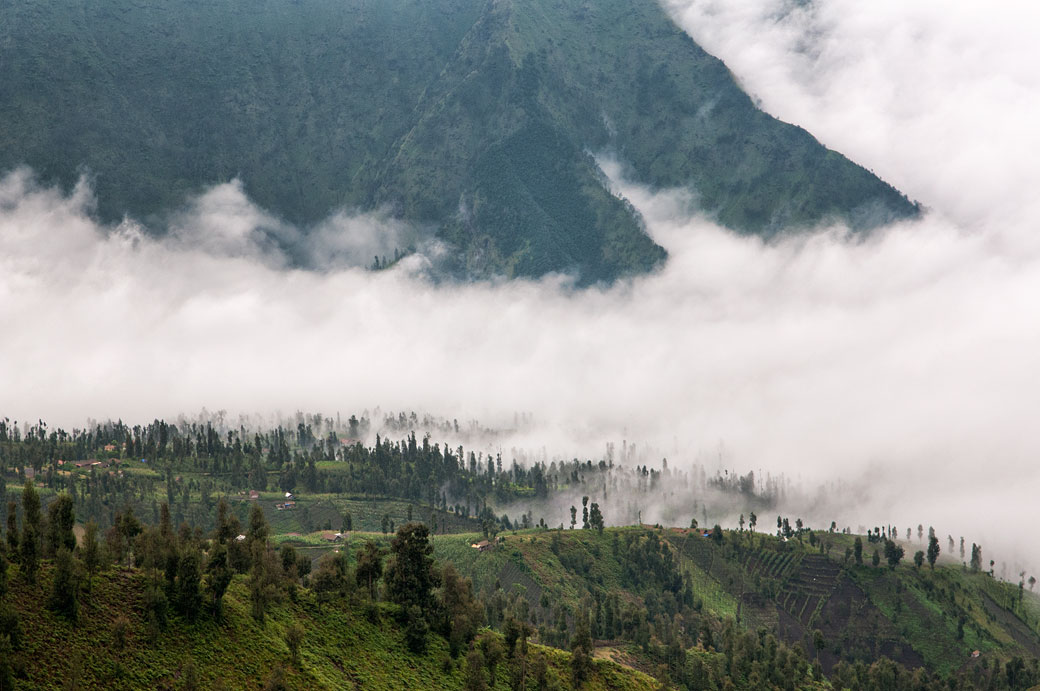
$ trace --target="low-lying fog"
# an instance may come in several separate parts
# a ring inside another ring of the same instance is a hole
[[[780,472],[811,485],[842,478],[851,488],[835,504],[840,525],[924,525],[987,545],[987,558],[1040,562],[1040,549],[1024,530],[1040,483],[1038,417],[1040,410],[1040,239],[1040,163],[1040,60],[1032,42],[1040,23],[1031,4],[969,9],[940,3],[770,2],[669,2],[674,17],[709,50],[722,57],[766,110],[803,126],[929,207],[923,221],[888,227],[863,240],[831,227],[769,243],[735,236],[698,215],[687,192],[646,190],[625,181],[623,163],[601,158],[618,191],[634,203],[671,257],[661,272],[607,289],[572,292],[563,278],[495,284],[435,285],[424,278],[422,255],[377,274],[353,266],[391,235],[414,232],[378,215],[336,214],[303,249],[328,259],[320,272],[293,271],[269,240],[297,233],[250,203],[237,183],[214,187],[176,216],[174,234],[156,241],[129,220],[118,228],[100,227],[90,219],[91,189],[85,183],[69,194],[37,185],[28,170],[8,172],[0,184],[0,415],[73,427],[106,416],[136,422],[208,408],[245,413],[305,410],[348,414],[378,405],[508,425],[516,411],[531,411],[538,424],[510,443],[599,458],[607,441],[626,439],[663,448],[672,466],[719,455],[729,469]]]

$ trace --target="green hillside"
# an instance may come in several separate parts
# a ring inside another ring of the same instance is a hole
[[[452,269],[462,276],[536,276],[552,271],[577,271],[584,284],[650,270],[665,257],[628,204],[609,193],[590,152],[615,151],[636,180],[656,187],[692,187],[703,208],[734,229],[767,235],[837,216],[863,228],[917,212],[897,191],[798,129],[758,111],[721,62],[703,52],[652,0],[553,1],[469,0],[334,0],[195,3],[187,0],[74,0],[69,3],[6,3],[0,9],[0,170],[27,163],[47,180],[70,184],[83,170],[92,174],[101,218],[116,221],[128,213],[162,228],[162,218],[200,188],[238,176],[256,203],[305,228],[339,208],[388,209],[399,217],[431,226],[457,249]]]
[[[861,537],[839,529],[813,530],[799,519],[777,518],[777,533],[763,533],[759,516],[772,512],[779,478],[763,483],[737,472],[706,478],[702,468],[632,467],[608,458],[514,464],[405,432],[416,419],[386,417],[383,428],[405,437],[396,443],[381,435],[371,447],[356,440],[371,430],[371,420],[300,417],[295,429],[227,430],[186,422],[131,426],[109,422],[69,433],[39,424],[22,428],[0,418],[0,505],[8,508],[2,525],[0,585],[0,664],[9,660],[22,687],[47,687],[71,674],[82,675],[84,686],[185,688],[184,676],[203,689],[221,679],[230,688],[264,685],[280,663],[290,687],[340,687],[352,679],[367,688],[393,687],[395,678],[434,688],[482,688],[476,671],[495,669],[496,688],[524,688],[517,680],[544,660],[544,688],[567,688],[578,650],[646,674],[633,676],[604,661],[588,679],[589,688],[794,689],[1023,690],[1040,681],[1040,601],[1029,573],[1010,584],[992,576],[978,544],[957,552],[953,535],[942,541],[888,526]],[[608,528],[604,519],[633,523],[649,505],[681,524],[744,510],[739,531],[634,525]],[[304,633],[299,660],[287,663],[287,633],[297,623]],[[130,644],[114,647],[112,629],[121,614]],[[522,639],[535,651],[521,663],[498,650],[523,650]],[[556,522],[573,500],[572,530]]]
[[[269,688],[278,668],[283,672],[285,689],[460,689],[466,678],[465,659],[450,657],[446,640],[432,635],[426,653],[410,652],[393,606],[385,603],[366,604],[348,598],[320,606],[308,590],[299,590],[294,601],[287,598],[272,607],[261,624],[252,617],[246,576],[237,577],[225,596],[223,621],[204,618],[194,624],[173,615],[163,631],[151,630],[146,614],[145,593],[147,578],[139,569],[106,570],[94,579],[90,593],[83,595],[78,620],[74,623],[44,607],[53,570],[45,566],[37,586],[29,586],[11,569],[9,600],[18,614],[23,632],[18,650],[12,654],[17,688],[64,688],[155,689]],[[607,661],[595,661],[586,689],[654,689],[653,679]],[[546,660],[546,682],[554,688],[571,688],[568,652],[532,645],[529,656]],[[292,624],[300,623],[305,628],[297,662],[293,660],[285,635]],[[497,664],[495,689],[509,689],[511,660],[503,659]],[[538,688],[533,672],[531,686]],[[500,642],[501,636],[485,634]]]
[[[628,528],[604,530],[527,531],[506,537],[488,553],[469,548],[469,536],[441,537],[437,551],[470,577],[492,607],[530,612],[542,640],[557,641],[555,628],[585,607],[593,612],[598,644],[649,670],[662,663],[669,665],[672,680],[690,682],[690,663],[677,667],[669,655],[672,637],[679,637],[683,650],[703,646],[724,654],[731,669],[736,652],[725,639],[728,626],[750,633],[765,632],[805,652],[838,687],[861,688],[850,680],[860,674],[863,682],[881,659],[902,665],[903,681],[909,685],[914,674],[942,680],[943,688],[985,688],[991,675],[1006,677],[1006,667],[1016,659],[1030,661],[1034,681],[1040,652],[1040,596],[955,564],[916,568],[908,558],[894,568],[857,563],[845,553],[855,536],[817,531],[785,543],[774,536],[725,531],[721,542],[702,537],[696,530]],[[749,676],[733,675],[737,688],[757,688]],[[640,612],[634,624],[614,624]],[[1027,688],[1005,682],[991,688]],[[620,606],[617,618],[606,610]],[[684,633],[672,629],[678,620]]]

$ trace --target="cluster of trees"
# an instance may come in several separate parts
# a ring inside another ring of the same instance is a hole
[[[719,662],[708,656],[696,654],[683,658],[674,649],[666,657],[670,679],[690,689],[734,687],[744,689],[779,688],[803,688],[810,680],[823,680],[823,673],[818,662],[810,663],[801,645],[788,646],[763,630],[756,632],[741,630],[732,619],[726,619],[713,631],[708,625],[701,628],[698,649],[721,652],[722,658]]]
[[[19,529],[15,502],[8,502],[5,540],[0,543],[0,688],[11,688],[10,653],[19,648],[22,630],[17,614],[4,600],[7,591],[8,561],[18,564],[18,575],[31,584],[36,583],[41,567],[41,559],[52,560],[55,568],[50,590],[47,594],[47,606],[74,621],[78,615],[78,593],[84,569],[91,576],[101,562],[101,549],[97,539],[97,527],[92,523],[87,525],[83,546],[78,548],[74,532],[75,516],[72,499],[66,494],[58,495],[47,508],[46,514],[42,513],[39,494],[31,481],[27,481],[22,492],[22,521]]]
[[[1023,691],[1034,686],[1040,679],[1036,658],[1027,663],[1021,657],[1015,656],[1003,663],[995,657],[982,660],[979,664],[952,675],[940,675],[921,668],[910,670],[884,657],[870,664],[860,661],[854,663],[840,662],[835,666],[830,678],[832,685],[837,688],[858,689],[884,689],[892,691],[973,691],[977,689],[988,689],[994,691]]]
[[[941,551],[938,540],[933,532],[929,539],[927,551],[919,550],[914,554],[914,563],[916,568],[920,569],[926,559],[931,569],[934,569],[935,564]]]
[[[494,456],[432,443],[428,435],[419,440],[413,432],[397,443],[377,435],[373,446],[365,446],[356,437],[367,431],[369,421],[351,416],[344,427],[325,419],[315,433],[315,422],[299,422],[295,430],[279,426],[265,432],[248,432],[243,428],[220,431],[210,422],[174,425],[158,420],[147,426],[129,427],[120,422],[101,425],[89,430],[50,430],[41,422],[28,428],[25,434],[5,420],[0,421],[0,477],[15,469],[21,482],[30,471],[45,488],[71,493],[84,516],[93,518],[105,528],[114,520],[114,506],[133,505],[139,513],[150,511],[150,502],[162,482],[175,523],[185,519],[194,525],[211,525],[215,495],[249,489],[263,491],[277,487],[285,491],[300,489],[313,493],[350,493],[402,498],[464,515],[498,520],[488,509],[489,498],[502,503],[524,497],[545,497],[560,480],[548,478],[546,465],[537,463],[526,469],[515,462],[504,468],[501,453]],[[112,471],[64,474],[62,463],[87,460],[142,459],[165,475],[162,481],[148,476],[125,475]],[[319,470],[320,463],[336,462],[335,470]]]
[[[886,561],[891,568],[895,568],[905,556],[905,552],[904,548],[892,540],[886,538],[882,540],[884,557]],[[854,541],[852,555],[856,565],[863,565],[863,541],[858,535]],[[875,567],[879,566],[881,562],[881,554],[876,547],[873,551],[871,558],[872,565]],[[917,560],[917,555],[915,555],[915,566],[921,567]],[[923,551],[918,553],[923,561],[924,555]],[[936,552],[934,557],[938,557],[938,552]],[[847,551],[846,560],[849,556]],[[934,559],[931,563],[934,565]]]
[[[379,597],[381,582],[386,599],[399,605],[408,622],[409,642],[415,650],[425,649],[426,631],[432,626],[451,640],[454,649],[470,641],[483,621],[483,609],[473,596],[471,584],[450,565],[441,570],[434,564],[427,526],[414,521],[401,527],[392,541],[389,557],[370,541],[360,547],[353,568],[345,551],[326,555],[311,575],[311,560],[286,544],[276,551],[270,540],[270,530],[262,509],[254,504],[245,529],[222,498],[217,505],[216,527],[209,535],[184,523],[175,529],[167,503],[161,505],[159,523],[143,525],[131,509],[120,511],[101,541],[96,524],[89,521],[79,547],[74,535],[75,513],[71,496],[59,493],[42,516],[38,492],[29,480],[23,491],[20,527],[14,502],[9,502],[7,528],[2,554],[16,563],[20,577],[33,584],[37,579],[41,558],[52,559],[56,568],[49,600],[51,607],[74,621],[81,596],[89,595],[94,574],[110,565],[135,566],[147,579],[145,594],[146,613],[154,636],[160,633],[174,614],[192,621],[202,613],[220,619],[224,594],[235,575],[247,576],[253,617],[262,622],[270,604],[286,596],[296,598],[299,585],[307,585],[320,603],[341,596]]]
[[[604,531],[604,522],[603,515],[597,502],[592,502],[590,507],[589,498],[587,495],[582,497],[582,529],[587,530],[594,529],[601,533]],[[577,510],[575,506],[570,506],[570,527],[572,530],[576,527],[577,519]]]
[[[221,415],[209,420],[174,424],[161,420],[132,427],[120,422],[108,422],[83,430],[51,430],[42,421],[24,429],[0,419],[0,477],[15,471],[20,483],[32,472],[38,485],[73,496],[81,516],[95,520],[103,530],[112,524],[116,508],[128,506],[157,523],[158,503],[153,497],[165,495],[175,524],[183,522],[211,529],[217,497],[247,490],[301,491],[313,494],[348,494],[398,498],[479,520],[492,520],[505,529],[543,524],[548,513],[536,518],[531,509],[550,511],[549,495],[565,491],[580,496],[596,495],[590,507],[584,499],[582,524],[601,528],[609,496],[636,497],[680,489],[691,495],[693,512],[708,510],[698,504],[697,493],[736,493],[754,504],[767,505],[784,492],[785,479],[720,473],[712,479],[699,465],[686,472],[673,470],[663,460],[661,469],[614,465],[612,447],[601,461],[530,459],[521,451],[512,450],[513,459],[507,462],[500,453],[486,453],[433,442],[429,433],[420,438],[412,430],[422,425],[460,438],[479,434],[484,441],[496,434],[471,423],[463,430],[456,421],[440,421],[403,414],[386,416],[382,427],[405,435],[397,442],[377,434],[371,446],[360,441],[373,426],[365,416],[344,420],[299,415],[295,427],[280,425],[263,431],[228,426]],[[162,475],[120,473],[116,467],[65,473],[61,463],[94,459],[145,462]],[[489,506],[523,502],[527,508],[517,520],[495,515]],[[609,505],[613,520],[626,523],[637,518],[638,506]],[[622,455],[632,457],[634,448],[626,446]]]

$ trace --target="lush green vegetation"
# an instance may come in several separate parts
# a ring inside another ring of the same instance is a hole
[[[628,467],[631,448],[607,448],[604,459],[521,463],[418,439],[414,427],[466,438],[456,423],[387,416],[380,427],[404,438],[364,445],[371,421],[300,416],[294,429],[230,430],[219,421],[138,426],[110,423],[71,432],[0,422],[0,490],[7,510],[0,550],[0,674],[32,688],[75,677],[82,686],[241,687],[315,687],[420,685],[435,688],[651,688],[662,683],[677,688],[1024,689],[1040,680],[1040,602],[1025,572],[1015,584],[995,579],[978,544],[956,556],[954,539],[878,525],[863,537],[844,529],[812,530],[797,518],[762,519],[783,479],[730,473],[707,479],[701,469]],[[745,505],[738,529],[636,525],[608,528],[603,519],[642,513],[637,506],[663,502],[664,490],[687,506],[684,523]],[[542,512],[573,499],[570,524],[548,525]]]
[[[276,688],[273,681],[281,671],[284,688],[457,689],[465,685],[467,672],[465,658],[451,658],[447,639],[430,635],[428,650],[419,654],[410,651],[394,605],[346,598],[320,605],[312,591],[303,589],[271,606],[261,624],[252,615],[247,576],[236,576],[224,597],[222,620],[205,617],[195,622],[173,615],[160,633],[151,630],[146,611],[147,578],[141,569],[109,568],[93,578],[89,591],[82,594],[78,618],[73,622],[44,606],[53,571],[47,564],[34,585],[26,583],[15,568],[10,569],[8,601],[19,616],[22,633],[17,651],[10,653],[17,688],[54,688],[74,684],[76,688]],[[532,644],[529,649],[530,678],[528,688],[539,688],[540,665],[544,664],[545,688],[570,687],[570,653]],[[650,678],[602,660],[593,664],[586,689],[654,689]],[[516,661],[503,655],[495,664],[496,689],[507,689]],[[286,638],[294,624],[302,624],[305,633],[295,656]],[[489,645],[502,645],[502,636],[488,632],[476,638],[476,650],[486,638]]]
[[[46,179],[69,184],[85,169],[92,174],[101,217],[116,221],[128,213],[162,227],[162,217],[204,186],[240,177],[248,194],[263,207],[306,228],[339,208],[388,208],[399,217],[433,226],[458,249],[454,269],[464,276],[539,275],[552,271],[576,271],[585,284],[649,270],[665,257],[628,204],[609,193],[590,151],[613,151],[630,166],[629,175],[654,187],[692,187],[703,208],[734,229],[767,234],[840,216],[858,228],[913,214],[916,208],[892,188],[798,129],[759,112],[722,63],[699,49],[652,0],[557,1],[421,0],[228,3],[107,0],[60,4],[7,3],[0,11],[0,121],[0,170],[27,163]]]

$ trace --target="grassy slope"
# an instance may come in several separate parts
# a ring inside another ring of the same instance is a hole
[[[811,632],[818,627],[824,631],[826,643],[820,657],[829,666],[841,658],[834,650],[873,657],[882,654],[945,673],[959,669],[976,649],[1003,659],[1018,654],[1027,658],[1040,656],[1040,598],[1026,591],[1021,607],[1017,605],[1018,587],[950,564],[918,570],[905,561],[897,569],[850,566],[845,575],[839,575],[830,594],[819,601],[790,599],[795,611],[786,617],[788,642],[800,642],[812,655]],[[608,529],[602,536],[590,531],[562,531],[562,551],[587,554],[591,559],[587,573],[568,569],[550,550],[549,533],[528,531],[506,536],[504,543],[491,552],[479,553],[468,546],[476,534],[439,537],[438,556],[452,561],[481,588],[492,587],[497,579],[505,589],[518,585],[537,594],[528,598],[534,610],[543,589],[552,603],[576,603],[593,588],[621,591],[620,566],[610,552],[612,534],[634,528]],[[775,552],[775,539],[765,536],[765,545],[733,556],[706,539],[668,530],[680,557],[679,567],[687,573],[704,610],[721,617],[738,615],[743,626],[777,628],[777,612],[795,586],[800,569],[821,557],[817,551],[793,541],[786,552]],[[751,556],[776,566],[778,592],[775,597],[759,596],[757,607],[741,595],[753,593],[764,584],[746,568]],[[851,543],[852,537],[819,533],[823,539],[834,542],[829,558],[839,565],[844,555],[844,541]],[[963,638],[957,639],[958,619],[962,612],[966,620]],[[804,623],[794,623],[800,613]]]
[[[611,558],[611,535],[627,530],[619,527],[600,535],[593,531],[563,531],[560,551],[576,556],[590,567],[587,572],[567,568],[551,550],[549,533],[533,530],[503,536],[504,542],[491,551],[482,553],[470,547],[470,543],[483,536],[463,534],[438,538],[437,551],[440,557],[455,564],[466,575],[472,578],[477,589],[492,587],[497,578],[504,589],[518,582],[533,591],[528,579],[537,585],[537,596],[527,595],[532,606],[536,606],[542,590],[547,592],[552,603],[564,602],[576,605],[588,591],[591,583],[608,590],[621,590],[621,567],[616,559]]]
[[[292,510],[276,510],[276,504],[284,502],[284,492],[262,492],[259,501],[274,532],[280,533],[295,532],[306,532],[302,523],[304,510],[308,510],[314,529],[320,529],[330,521],[333,530],[340,531],[343,514],[350,513],[354,530],[375,532],[381,530],[381,523],[384,515],[388,515],[396,527],[402,525],[408,521],[408,510],[411,505],[413,517],[430,525],[431,508],[399,499],[344,495],[300,493],[296,495],[296,508]],[[438,530],[472,530],[479,526],[479,520],[464,518],[448,511],[432,510],[438,524]]]
[[[462,686],[461,661],[445,665],[448,649],[443,639],[431,634],[428,654],[418,656],[407,651],[390,605],[380,605],[377,624],[343,602],[318,608],[307,591],[301,589],[297,604],[287,600],[275,605],[263,626],[251,619],[244,577],[237,578],[225,600],[225,623],[206,621],[192,625],[175,617],[156,641],[150,640],[142,614],[143,575],[133,570],[112,570],[95,578],[92,595],[84,597],[79,622],[74,626],[41,606],[50,569],[44,568],[41,586],[32,588],[20,581],[12,567],[12,600],[20,614],[25,635],[15,662],[24,669],[23,683],[32,688],[56,688],[77,674],[81,688],[178,688],[188,660],[193,661],[203,689],[222,683],[229,688],[259,688],[276,665],[284,665],[290,688],[407,688],[456,689]],[[597,661],[589,689],[651,689],[654,683],[648,677],[606,661]],[[563,688],[569,687],[569,653],[535,646],[549,660],[549,676]],[[292,666],[284,635],[292,621],[301,621],[306,629],[299,668]],[[128,617],[130,624],[125,648],[117,651],[112,644],[111,625],[120,614]],[[508,670],[503,662],[499,670],[496,689],[507,689]]]
[[[1017,588],[997,581],[984,574],[973,574],[955,566],[944,566],[933,572],[926,568],[918,572],[910,567],[902,567],[892,571],[888,569],[858,568],[852,572],[857,583],[864,587],[871,599],[893,624],[901,636],[906,639],[931,667],[945,672],[959,668],[973,650],[997,654],[1013,652],[1028,657],[1040,656],[1040,638],[1037,633],[1037,619],[1033,614],[1032,627],[1021,620],[1021,611],[1013,605],[1017,598]],[[965,621],[963,639],[957,640],[958,617],[963,614]],[[1023,599],[1032,607],[1036,606],[1037,598],[1031,595]],[[1004,606],[997,604],[990,593],[996,593]]]
[[[1027,592],[1022,607],[1012,606],[1017,601],[1018,587],[997,581],[985,574],[972,573],[957,565],[940,563],[935,570],[915,568],[908,557],[895,569],[869,566],[874,544],[864,543],[864,566],[848,565],[805,628],[809,632],[816,627],[825,630],[826,648],[845,646],[850,650],[866,641],[872,641],[874,655],[879,652],[898,657],[903,646],[908,646],[905,661],[911,664],[918,657],[929,668],[945,673],[961,668],[975,649],[1003,658],[1016,654],[1035,658],[1040,652],[1040,619],[1033,614],[1029,625],[1020,618],[1040,599]],[[851,547],[854,537],[820,532],[818,536],[832,546],[829,557],[835,564],[843,565],[845,545]],[[804,543],[788,542],[789,552],[802,565],[820,557],[818,551],[809,547],[807,537]],[[782,581],[777,601],[781,601],[797,579],[799,566]],[[775,546],[775,539],[766,537],[766,550],[756,550],[759,555],[770,554]],[[963,614],[965,621],[963,638],[957,638],[958,620]],[[723,551],[705,540],[704,546],[720,557]],[[909,556],[918,547],[915,543],[903,545]],[[752,578],[748,578],[740,587],[753,588]],[[996,593],[987,606],[984,593]]]

